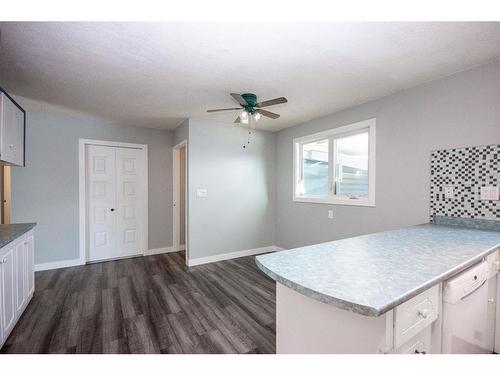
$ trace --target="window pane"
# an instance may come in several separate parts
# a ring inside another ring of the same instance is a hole
[[[368,132],[336,139],[335,164],[335,194],[338,196],[343,196],[364,198],[368,198]]]
[[[303,196],[328,196],[328,139],[322,140],[302,145],[302,192]]]

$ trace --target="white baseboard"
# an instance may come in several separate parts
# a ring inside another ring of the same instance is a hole
[[[276,251],[283,250],[282,248],[272,245],[274,246],[270,246],[239,251],[221,254],[205,257],[200,258],[188,259],[188,266],[194,266],[209,263],[237,258],[247,256],[256,255],[268,252],[272,252]]]
[[[283,249],[275,245],[264,247],[244,250],[205,257],[192,259],[188,260],[188,265],[193,266],[241,257],[283,250]],[[79,259],[68,260],[35,264],[35,271],[42,271],[77,266],[83,265],[86,263]],[[175,252],[174,247],[163,247],[161,248],[151,249],[144,251],[144,256],[166,253]]]
[[[175,251],[174,247],[170,246],[172,247],[163,247],[159,248],[151,249],[144,251],[143,255],[146,256],[160,254],[173,252]]]
[[[66,260],[62,261],[50,262],[37,264],[36,263],[34,267],[35,271],[39,271],[50,270],[54,269],[70,267],[83,265],[86,263],[84,262],[83,262],[79,259],[72,259],[70,260]]]
[[[60,261],[35,264],[35,271],[42,271],[70,267],[84,265],[86,261],[82,261],[79,259],[73,259],[69,260]],[[161,248],[151,249],[144,251],[144,256],[166,253],[175,251],[173,247],[163,247]]]

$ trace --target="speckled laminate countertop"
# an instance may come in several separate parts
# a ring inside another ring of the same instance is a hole
[[[0,225],[0,248],[6,245],[30,230],[31,229],[36,226],[36,223],[22,223],[20,224],[4,224]]]
[[[367,316],[379,316],[425,290],[477,262],[500,246],[500,232],[471,229],[454,226],[431,224],[424,224],[406,228],[376,233],[263,255],[256,257],[256,263],[261,270],[276,281],[302,294],[326,303]]]

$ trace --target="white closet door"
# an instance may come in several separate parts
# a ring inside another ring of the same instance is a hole
[[[148,229],[143,226],[143,198],[145,193],[144,174],[144,153],[142,150],[130,148],[116,148],[116,180],[117,189],[116,200],[117,246],[123,255],[134,255],[143,253],[143,231]]]
[[[89,145],[87,149],[87,172],[88,242],[88,260],[93,261],[113,258],[121,255],[117,249],[115,236],[116,228],[116,160],[116,155],[115,148],[112,147]]]

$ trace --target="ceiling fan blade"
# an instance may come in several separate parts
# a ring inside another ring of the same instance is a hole
[[[286,103],[288,102],[286,98],[284,97],[281,97],[277,98],[261,102],[256,104],[256,107],[260,107],[258,108],[270,106],[278,104]]]
[[[235,123],[241,123],[240,117],[238,116],[234,122]]]
[[[244,98],[239,94],[235,93],[233,93],[229,94],[241,105],[243,106],[247,106],[248,104]]]
[[[217,109],[207,110],[207,112],[213,112],[228,111],[241,110],[241,108],[228,108],[224,109]]]
[[[264,116],[274,119],[276,119],[280,117],[280,115],[275,113],[271,112],[261,109],[256,109],[256,113],[257,112]]]

